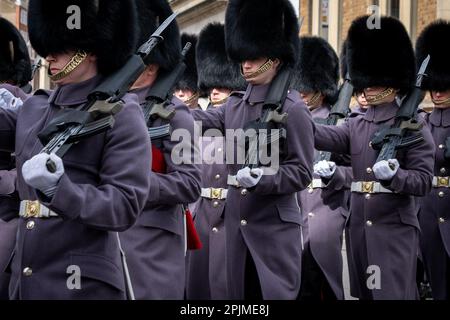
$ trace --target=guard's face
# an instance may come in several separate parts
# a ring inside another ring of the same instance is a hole
[[[446,91],[431,91],[431,96],[436,108],[449,108],[450,106],[450,89]]]
[[[381,94],[386,90],[390,88],[384,87],[368,87],[363,90],[363,93],[367,101],[371,101],[374,98]],[[375,102],[368,102],[368,104],[373,106],[393,102],[397,93],[397,90],[394,90],[392,93],[385,97],[381,99],[377,99]]]
[[[224,88],[213,88],[211,91],[210,96],[210,100],[213,104],[217,102],[225,100],[230,95],[231,91],[231,90]]]
[[[362,107],[364,108],[368,106],[368,103],[364,94],[362,93],[360,93],[356,95],[356,99],[358,104]]]
[[[174,95],[179,99],[184,102],[189,99],[195,94],[192,90],[186,89],[179,89],[175,91]]]
[[[300,97],[307,106],[311,109],[313,109],[323,104],[324,98],[324,97],[321,93],[317,92],[300,92]]]
[[[56,84],[61,85],[73,83],[77,83],[85,81],[93,77],[97,74],[97,68],[96,57],[90,54],[89,54],[85,60],[79,65],[73,71],[63,78],[53,82]],[[50,75],[54,75],[58,73],[63,70],[70,61],[75,54],[75,52],[66,52],[68,53],[50,54],[45,58],[49,65],[48,67]]]
[[[271,67],[266,71],[255,76],[254,75],[269,59],[265,57],[264,57],[253,60],[247,60],[241,63],[242,73],[244,77],[247,82],[254,85],[258,85],[267,84],[271,82],[277,73],[277,69],[280,63],[279,59],[275,59]]]

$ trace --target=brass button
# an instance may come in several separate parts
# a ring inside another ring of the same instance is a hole
[[[438,194],[439,197],[443,198],[445,195],[446,194],[442,191],[441,190]]]
[[[312,212],[311,212],[307,214],[309,215],[308,216],[311,218],[312,218],[316,215]]]
[[[369,147],[372,148],[372,141],[369,142]]]
[[[217,150],[218,152],[222,152],[224,150],[222,148],[218,148]]]
[[[31,268],[27,267],[23,269],[23,275],[27,276],[27,277],[31,276],[33,272]]]
[[[445,172],[446,174],[446,168],[442,168],[441,167],[440,172],[444,174]]]
[[[220,173],[219,175],[218,173],[215,177],[216,180],[219,180],[221,177]]]
[[[366,200],[368,200],[372,197],[371,196],[370,194],[366,194],[365,197]]]
[[[30,230],[34,229],[35,226],[35,222],[33,221],[28,221],[26,225],[26,227],[29,231]]]
[[[246,196],[248,194],[248,190],[246,189],[242,189],[241,194],[242,196]]]
[[[368,220],[367,219],[366,224],[367,226],[371,227],[373,225],[372,221]]]
[[[308,193],[312,194],[314,191],[314,189],[313,188],[309,188],[308,191]]]
[[[445,219],[441,217],[439,219],[439,223],[444,223],[445,221]]]
[[[247,221],[245,220],[241,220],[241,226],[246,226],[247,225]]]
[[[214,201],[213,203],[213,207],[215,208],[219,207],[220,203],[218,201]]]
[[[444,149],[445,146],[442,144],[441,143],[438,147],[440,148],[438,149]]]
[[[218,233],[218,228],[214,227],[212,229],[213,234],[214,233]]]
[[[372,168],[368,167],[366,170],[367,173],[370,174],[372,173]]]

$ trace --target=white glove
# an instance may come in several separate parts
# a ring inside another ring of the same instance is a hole
[[[6,110],[15,110],[22,106],[23,104],[22,100],[21,99],[16,97],[9,91],[1,87],[0,92],[0,108],[2,108]]]
[[[399,162],[395,159],[390,159],[388,160],[383,160],[376,163],[373,167],[373,171],[376,178],[380,180],[391,180],[393,177],[397,172],[399,168]]]
[[[245,188],[249,188],[253,187],[258,184],[263,175],[263,170],[259,168],[250,169],[249,167],[245,167],[237,172],[236,178],[240,185],[244,187]]]
[[[42,153],[37,155],[25,162],[22,168],[22,174],[25,181],[28,185],[44,193],[47,197],[52,198],[55,193],[58,183],[61,177],[64,173],[64,168],[63,163],[60,157],[55,154],[50,154]],[[46,165],[49,159],[55,163],[56,167],[56,172],[53,173],[49,172]]]
[[[335,162],[323,160],[320,161],[314,165],[314,173],[324,178],[331,178],[334,174],[336,170],[336,166]]]

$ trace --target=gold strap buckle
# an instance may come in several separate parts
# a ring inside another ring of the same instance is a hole
[[[437,180],[437,187],[449,187],[449,177],[438,177]]]
[[[210,198],[213,199],[220,199],[218,200],[222,199],[222,193],[223,189],[221,188],[211,188],[210,193]]]
[[[362,182],[362,191],[365,193],[373,193],[374,191],[374,181],[369,181],[371,182]]]
[[[40,202],[38,201],[27,201],[26,203],[25,214],[24,218],[37,218],[39,217],[40,209]]]

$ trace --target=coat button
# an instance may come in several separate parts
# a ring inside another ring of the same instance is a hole
[[[218,173],[215,177],[216,180],[219,180],[221,177],[220,173],[219,175]]]
[[[214,201],[213,203],[213,207],[215,208],[219,207],[220,203],[218,201]]]
[[[214,233],[218,233],[218,228],[214,227],[212,229],[213,234]]]
[[[30,230],[34,229],[35,226],[35,222],[33,221],[28,221],[26,225],[26,227],[29,231]]]
[[[27,267],[23,269],[23,275],[27,276],[27,277],[31,276],[33,272],[31,268]]]
[[[247,221],[245,220],[241,220],[241,226],[246,226],[247,225]]]
[[[365,194],[365,199],[368,200],[372,197],[371,196],[370,194]]]
[[[310,212],[309,214],[308,212],[308,217],[312,218],[316,215],[312,212]]]
[[[439,223],[444,223],[445,221],[445,219],[441,217],[439,219]]]
[[[312,194],[314,191],[314,189],[313,188],[309,188],[308,191],[308,193]]]
[[[242,196],[246,196],[248,194],[248,190],[246,189],[242,189],[241,194]]]
[[[367,220],[366,223],[367,226],[371,227],[373,224],[371,220]]]
[[[222,152],[224,150],[222,148],[218,148],[217,150],[218,152]]]
[[[442,191],[441,190],[438,194],[439,197],[443,198],[445,195],[446,194]]]
[[[438,147],[440,148],[438,149],[444,149],[445,146],[442,144],[441,143]]]
[[[370,174],[372,173],[372,168],[368,167],[366,170],[367,173]]]
[[[440,171],[440,173],[444,174],[445,172],[446,174],[446,168],[441,168]]]
[[[372,148],[372,141],[369,142],[369,147]]]

